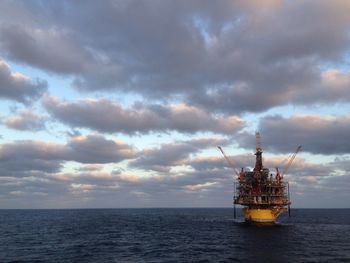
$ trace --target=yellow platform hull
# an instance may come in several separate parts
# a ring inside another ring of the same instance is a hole
[[[279,215],[283,214],[282,213],[287,211],[287,209],[285,208],[243,208],[244,217],[247,222],[258,223],[269,223],[267,224],[275,223]]]

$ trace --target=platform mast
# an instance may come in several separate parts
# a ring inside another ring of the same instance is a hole
[[[256,163],[254,169],[255,172],[259,172],[263,169],[262,158],[262,151],[263,153],[261,146],[261,136],[259,132],[256,132],[256,154],[255,152],[256,158]]]

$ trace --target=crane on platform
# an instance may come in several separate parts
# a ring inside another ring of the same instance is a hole
[[[231,161],[226,154],[221,146],[217,146],[217,147],[221,152],[229,165],[234,171],[237,176],[239,176],[239,173],[237,169],[236,169]]]
[[[293,154],[289,159],[282,173],[282,178],[288,171],[288,170],[293,162],[298,152],[301,150],[302,146],[300,145],[299,145],[296,150]]]
[[[299,145],[296,150],[292,155],[287,158],[287,164],[286,164],[282,173],[281,178],[287,173],[289,168],[293,162],[298,152],[301,150],[302,146],[300,145]],[[287,183],[288,201],[289,199],[288,208],[288,212],[289,218],[291,215],[290,200],[290,196],[289,183]],[[278,169],[279,168],[275,168],[277,169],[277,174],[279,174]]]
[[[221,152],[229,165],[234,171],[237,176],[238,178],[240,174],[239,173],[237,169],[236,169],[231,161],[226,154],[221,146],[217,146],[217,147]],[[233,183],[234,193],[233,199],[235,200],[236,196],[236,184],[234,179]],[[234,219],[236,219],[236,205],[234,201]],[[242,169],[243,171],[243,168]]]

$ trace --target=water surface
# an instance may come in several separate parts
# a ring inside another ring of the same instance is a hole
[[[0,262],[350,262],[350,209],[302,209],[292,210],[292,217],[288,218],[286,214],[280,217],[280,225],[272,227],[263,227],[249,226],[243,223],[240,211],[237,220],[233,220],[233,209],[78,209],[76,210],[0,210]]]

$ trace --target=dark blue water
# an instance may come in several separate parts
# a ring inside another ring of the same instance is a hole
[[[280,219],[281,225],[270,227],[262,227],[250,226],[233,220],[233,209],[92,209],[90,210],[0,210],[0,262],[350,262],[350,209],[304,209],[294,210],[291,219],[284,215]]]

